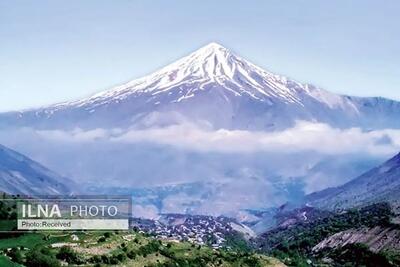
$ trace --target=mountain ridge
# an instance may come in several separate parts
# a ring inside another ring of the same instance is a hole
[[[335,94],[308,84],[303,84],[284,76],[271,73],[238,56],[225,47],[212,43],[149,75],[79,100],[65,102],[45,107],[16,112],[0,113],[0,126],[24,126],[47,129],[64,128],[72,129],[77,127],[85,129],[104,128],[144,128],[170,124],[175,124],[187,121],[198,124],[206,123],[215,129],[263,130],[267,131],[285,129],[294,125],[297,120],[301,120],[326,123],[338,128],[359,127],[364,129],[373,128],[400,128],[400,121],[392,119],[400,114],[400,102],[382,98],[362,98]]]
[[[0,191],[11,194],[18,194],[30,196],[35,195],[44,195],[46,194],[51,195],[70,194],[73,192],[70,188],[73,182],[51,171],[40,164],[21,154],[0,144]]]
[[[341,186],[330,188],[317,192],[312,193],[306,197],[306,202],[310,205],[331,210],[336,209],[350,208],[368,205],[368,204],[382,202],[388,202],[396,208],[400,208],[400,152],[387,161],[350,181]]]

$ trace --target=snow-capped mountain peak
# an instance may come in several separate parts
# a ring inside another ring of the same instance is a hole
[[[216,43],[210,43],[174,64],[170,65],[171,71],[175,71],[177,67],[178,68],[183,70],[180,72],[186,76],[190,75],[195,77],[214,80],[220,77],[225,77],[233,78],[233,73],[236,67],[235,56],[226,48]]]
[[[210,80],[214,81],[219,78],[217,77],[232,78],[235,70],[239,61],[236,56],[232,54],[230,50],[216,43],[210,43],[187,56],[167,66],[154,74],[150,75],[151,78],[156,78],[163,77],[164,84],[162,83],[158,85],[162,87],[170,85],[170,82],[177,83],[184,81],[186,79],[201,79],[205,81]]]
[[[219,44],[212,42],[183,58],[173,63],[150,75],[132,81],[104,92],[101,92],[89,98],[73,103],[80,105],[96,102],[102,102],[107,99],[113,98],[122,100],[134,93],[147,93],[152,92],[153,95],[165,92],[178,87],[182,89],[182,99],[191,97],[197,91],[212,87],[218,87],[233,96],[238,96],[245,95],[257,100],[264,101],[268,98],[279,98],[288,103],[297,103],[301,105],[301,100],[298,95],[298,91],[304,91],[308,90],[302,84],[289,80],[284,77],[270,73],[240,57],[236,55],[226,48]]]
[[[132,127],[144,127],[166,125],[187,121],[209,125],[213,128],[268,130],[284,129],[295,125],[298,120],[327,123],[336,127],[360,127],[365,128],[400,127],[400,121],[395,119],[400,112],[400,103],[382,98],[361,98],[345,96],[332,93],[308,84],[303,84],[290,79],[267,71],[238,56],[229,49],[216,43],[211,43],[151,74],[86,98],[41,108],[0,115],[0,125],[40,125],[44,128],[59,127],[63,128]]]

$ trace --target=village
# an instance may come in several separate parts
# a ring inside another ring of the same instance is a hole
[[[232,226],[237,224],[232,219],[224,217],[217,217],[197,215],[167,214],[161,216],[159,220],[142,219],[136,218],[131,220],[131,227],[145,233],[153,235],[157,238],[172,241],[187,241],[199,245],[208,245],[215,249],[224,247],[230,249],[226,245],[227,237],[235,235],[238,231]]]

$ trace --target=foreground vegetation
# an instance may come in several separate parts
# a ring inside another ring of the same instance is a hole
[[[337,249],[329,249],[319,252],[319,257],[323,257],[332,259],[334,261],[329,265],[337,267],[344,266],[372,266],[387,267],[400,266],[400,252],[392,251],[388,251],[377,253],[370,251],[366,245],[360,244],[349,244]]]
[[[8,233],[0,233],[0,266],[55,267],[64,265],[83,266],[121,265],[139,267],[163,267],[172,266],[176,267],[205,266],[246,266],[250,267],[275,266],[284,266],[276,259],[251,252],[247,249],[239,249],[246,247],[246,243],[237,238],[232,238],[231,246],[238,244],[237,248],[229,250],[216,250],[206,246],[201,246],[186,242],[177,242],[155,239],[145,234],[133,231],[127,232],[87,232],[83,231],[74,233],[58,232]],[[19,197],[2,194],[0,198],[0,225],[2,231],[16,230],[16,201]]]
[[[310,222],[299,223],[290,227],[283,229],[275,229],[264,234],[256,240],[257,249],[280,259],[289,266],[308,266],[312,263],[318,266],[368,266],[372,267],[395,266],[400,266],[399,262],[400,254],[392,253],[375,253],[370,251],[364,246],[360,244],[351,245],[333,250],[327,249],[317,254],[313,253],[312,248],[326,238],[336,233],[350,229],[356,229],[362,227],[372,227],[376,226],[387,227],[400,227],[391,223],[391,219],[393,215],[390,205],[383,203],[379,203],[359,209],[349,210],[340,214],[333,213]]]
[[[213,266],[232,267],[302,266],[344,266],[391,267],[400,266],[400,253],[396,251],[385,251],[377,253],[372,252],[364,244],[351,244],[333,249],[324,249],[314,253],[312,248],[325,238],[342,231],[362,227],[400,227],[391,223],[392,213],[391,208],[387,203],[373,205],[357,210],[350,210],[339,214],[329,213],[322,213],[311,220],[294,224],[289,227],[274,229],[249,242],[243,239],[241,235],[226,235],[225,249],[213,249],[207,246],[202,246],[187,242],[179,242],[156,239],[148,235],[136,231],[120,232],[94,232],[82,231],[73,233],[69,232],[45,232],[0,234],[0,266],[52,267],[63,266],[103,266],[162,267],[209,267]],[[15,225],[15,205],[9,200],[0,205],[0,219],[8,229],[13,229]]]
[[[156,240],[146,235],[134,232],[107,232],[103,233],[87,232],[80,232],[72,235],[68,233],[62,234],[58,233],[48,234],[36,233],[0,240],[0,246],[2,250],[1,266],[19,266],[17,264],[29,267],[46,266],[60,266],[64,264],[86,266],[118,265],[144,267],[191,266],[195,267],[206,266],[246,266],[251,267],[274,266],[285,266],[276,259],[255,253],[212,249],[206,246],[201,246],[184,242],[176,242]]]

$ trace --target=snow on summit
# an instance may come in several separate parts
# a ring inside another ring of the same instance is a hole
[[[178,102],[193,96],[196,91],[211,87],[213,85],[222,87],[231,95],[238,96],[245,95],[257,100],[269,102],[268,98],[278,98],[283,101],[302,105],[300,93],[308,94],[315,98],[326,102],[329,106],[341,105],[341,98],[328,92],[320,90],[308,85],[303,85],[287,78],[266,71],[231,52],[231,51],[218,43],[212,42],[187,56],[173,63],[150,75],[132,81],[107,91],[98,93],[87,99],[63,104],[83,105],[95,102],[102,102],[110,100],[110,98],[122,100],[131,94],[143,92],[152,92],[153,95],[164,93],[177,87],[186,88],[186,90],[182,90],[182,95],[177,100]]]
[[[288,78],[267,71],[238,56],[230,50],[219,44],[213,42],[151,74],[80,100],[62,103],[42,108],[13,113],[0,114],[0,125],[38,126],[42,128],[98,128],[119,127],[124,128],[135,127],[139,128],[170,125],[186,121],[208,125],[216,129],[276,130],[291,127],[299,120],[325,123],[339,128],[354,127],[371,128],[400,127],[400,121],[394,119],[400,115],[400,106],[398,102],[381,98],[362,98],[338,95],[308,84],[302,84]]]

